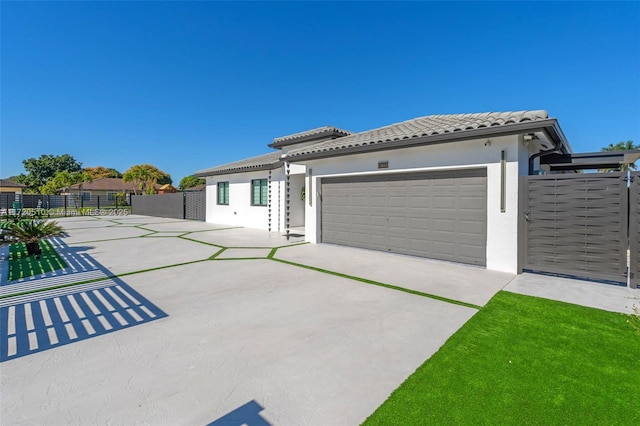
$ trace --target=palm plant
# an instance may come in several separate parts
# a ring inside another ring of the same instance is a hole
[[[38,260],[42,252],[39,244],[41,240],[48,238],[64,236],[67,235],[63,228],[54,221],[44,221],[30,220],[14,223],[9,229],[10,235],[18,242],[24,242],[29,256],[35,255]]]
[[[134,194],[137,194],[137,189],[139,189],[142,194],[151,194],[155,193],[155,184],[160,180],[164,180],[168,179],[170,181],[164,183],[171,183],[170,178],[167,174],[163,172],[153,165],[145,164],[135,165],[131,167],[122,176],[123,183],[132,182],[134,186]]]

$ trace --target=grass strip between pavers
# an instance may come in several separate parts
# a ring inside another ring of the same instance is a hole
[[[228,248],[217,244],[202,241],[193,239],[186,236],[181,235],[176,237],[176,238],[180,238],[189,241],[202,244],[211,246],[219,248],[224,248],[224,249]]]
[[[328,270],[316,267],[280,259],[272,257],[268,259],[293,266],[299,267],[343,278],[387,288],[404,292],[429,298],[453,304],[480,310],[483,307],[472,304],[431,294],[405,288],[372,280]]]
[[[42,251],[41,258],[37,260],[35,256],[28,256],[25,243],[14,243],[9,246],[9,256],[8,281],[12,281],[42,274],[58,270],[67,267],[66,263],[58,254],[49,241],[43,239],[39,244]]]
[[[428,360],[420,367],[366,420],[365,425],[425,424],[442,425],[492,424],[509,425],[627,425],[640,424],[640,408],[637,397],[640,381],[638,358],[640,351],[640,335],[627,323],[628,315],[501,291],[481,310],[477,313]]]
[[[210,259],[200,259],[198,260],[185,262],[141,270],[122,273],[116,275],[112,275],[76,282],[43,288],[14,293],[0,296],[0,300],[20,296],[41,292],[58,289],[79,285],[86,284],[132,275],[159,270],[175,267],[197,263],[206,261]]]

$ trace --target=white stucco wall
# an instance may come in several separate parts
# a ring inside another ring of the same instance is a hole
[[[224,225],[237,226],[281,232],[286,231],[286,184],[284,168],[271,170],[271,226],[269,230],[269,206],[251,206],[251,181],[258,179],[269,179],[269,170],[215,176],[207,178],[206,196],[207,207],[206,222]],[[290,168],[291,177],[290,182],[291,199],[290,206],[290,227],[304,226],[304,207],[303,202],[300,198],[300,191],[304,183],[304,166],[294,165]],[[218,205],[217,200],[217,182],[229,182],[229,205]]]
[[[269,179],[269,170],[207,177],[206,199],[207,205],[206,222],[232,226],[239,226],[265,230],[269,230],[269,206],[251,206],[251,180]],[[283,207],[278,197],[284,195],[283,169],[271,170],[271,181],[270,185],[272,201],[271,211],[272,215],[272,231],[278,231],[278,208],[283,218]],[[229,205],[218,205],[217,200],[217,182],[229,182]]]
[[[297,228],[303,227],[305,223],[305,203],[301,196],[302,189],[305,185],[305,174],[292,174],[290,177],[290,227]]]
[[[365,174],[393,173],[482,167],[487,169],[487,269],[516,273],[518,265],[518,176],[527,174],[527,149],[522,143],[520,135],[508,136],[435,145],[337,157],[306,162],[307,171],[306,231],[306,240],[313,243],[321,242],[320,215],[320,182],[323,177]],[[506,172],[506,210],[503,214],[500,209],[501,175],[500,162],[502,149],[506,152],[507,163]],[[377,169],[378,161],[388,161],[390,168],[382,170]],[[313,193],[309,192],[309,171],[311,171]],[[489,146],[485,146],[486,140],[490,140]]]

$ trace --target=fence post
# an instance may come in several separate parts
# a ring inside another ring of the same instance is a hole
[[[187,205],[187,200],[186,193],[184,192],[182,192],[183,206],[183,210],[182,219],[186,219],[186,214],[187,208],[186,203]]]

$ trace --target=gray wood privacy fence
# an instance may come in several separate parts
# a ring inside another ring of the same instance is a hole
[[[629,190],[629,230],[630,252],[630,270],[631,282],[634,289],[640,287],[640,242],[640,172],[636,172],[631,174],[631,179]]]
[[[206,214],[206,191],[195,191],[193,192],[181,192],[165,194],[145,195],[131,195],[131,204],[132,214],[136,214],[161,217],[182,219],[205,220]]]
[[[639,222],[640,216],[638,200],[640,173],[632,173],[630,187],[626,173],[580,173],[574,174],[522,177],[521,207],[523,212],[521,227],[525,237],[521,239],[522,267],[527,270],[616,282],[627,282],[627,274],[631,274],[631,286],[637,287],[639,278],[638,253]],[[630,248],[631,254],[630,267],[627,271],[627,252]]]

